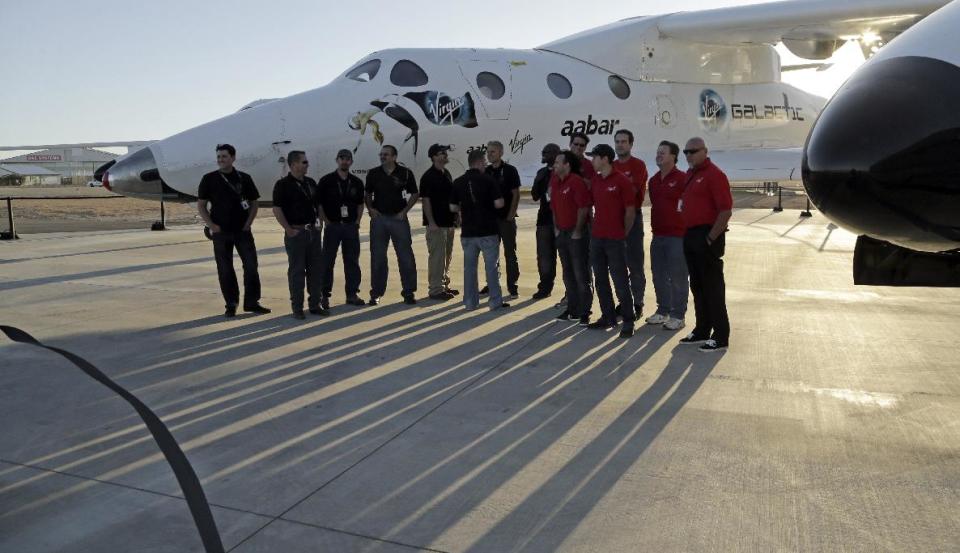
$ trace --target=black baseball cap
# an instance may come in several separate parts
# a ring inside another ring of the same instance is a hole
[[[347,158],[352,159],[352,152],[348,149],[340,149],[337,154],[336,158]]]
[[[434,156],[446,151],[450,150],[449,145],[434,144],[429,147],[428,152],[428,156],[432,158]]]

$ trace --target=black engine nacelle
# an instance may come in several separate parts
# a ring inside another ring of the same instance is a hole
[[[860,236],[857,241],[854,256],[853,278],[856,285],[888,286],[960,287],[960,253],[937,253],[919,252],[897,246],[888,242]]]

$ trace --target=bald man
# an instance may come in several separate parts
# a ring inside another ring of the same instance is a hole
[[[696,137],[688,140],[683,151],[689,166],[686,185],[678,206],[686,229],[684,237],[684,254],[688,268],[691,288],[694,298],[696,326],[688,336],[679,341],[683,344],[701,344],[699,350],[706,353],[726,350],[729,343],[730,327],[725,302],[725,287],[722,258],[725,250],[725,235],[732,212],[732,198],[728,177],[709,159],[707,145],[702,138]]]

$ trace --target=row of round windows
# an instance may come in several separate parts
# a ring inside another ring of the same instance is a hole
[[[411,87],[427,85],[428,77],[425,71],[417,64],[409,60],[399,60],[392,68],[390,74],[390,82],[396,86]],[[479,73],[476,78],[477,87],[484,96],[493,100],[497,100],[503,97],[507,91],[504,81],[495,73],[484,71]],[[557,98],[564,99],[570,98],[573,92],[573,88],[570,80],[560,73],[549,73],[546,78],[546,82],[549,89]],[[380,68],[382,62],[378,59],[373,59],[362,64],[347,73],[346,77],[355,81],[368,82],[375,78]],[[631,92],[629,85],[624,79],[616,75],[609,75],[607,81],[611,91],[618,99],[627,99]]]

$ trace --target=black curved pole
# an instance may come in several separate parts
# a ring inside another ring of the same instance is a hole
[[[199,479],[181,448],[160,418],[133,394],[117,384],[89,362],[71,352],[43,344],[23,330],[10,326],[0,325],[0,329],[11,341],[35,346],[55,352],[66,358],[88,375],[114,392],[133,406],[149,430],[173,471],[189,507],[204,546],[206,553],[224,553],[224,547]]]

